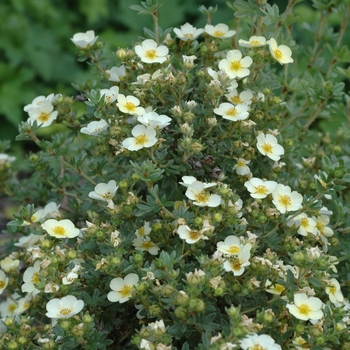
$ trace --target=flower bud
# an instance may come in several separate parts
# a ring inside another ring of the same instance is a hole
[[[84,335],[84,324],[82,323],[78,325],[77,325],[72,328],[72,334],[77,337],[80,337]]]
[[[189,304],[189,308],[193,310],[198,312],[202,312],[205,308],[205,304],[204,303],[202,300],[193,298],[193,299],[190,300],[188,306]]]
[[[7,345],[7,349],[12,350],[14,350],[18,348],[18,344],[13,340]]]
[[[187,313],[185,308],[181,306],[180,306],[175,309],[175,313],[176,317],[177,317],[181,319],[185,319],[187,317]]]
[[[86,314],[84,316],[83,314],[82,321],[87,324],[88,324],[92,322],[93,322],[93,318],[90,316],[92,315]]]
[[[161,292],[164,296],[168,296],[174,293],[174,289],[175,290],[173,286],[169,284],[165,285],[163,285],[162,288]]]
[[[149,309],[148,310],[149,314],[152,316],[156,316],[161,314],[162,312],[162,310],[160,306],[158,305],[151,305]]]
[[[27,343],[27,340],[28,338],[22,336],[18,338],[17,339],[18,343],[21,345],[23,345]]]
[[[180,305],[184,305],[188,303],[189,298],[188,294],[184,291],[179,291],[175,299],[176,303]]]
[[[119,48],[116,52],[116,56],[121,59],[124,59],[127,55],[127,51],[123,48]]]
[[[213,217],[213,221],[218,223],[221,222],[222,222],[223,218],[222,214],[220,213],[215,213]]]

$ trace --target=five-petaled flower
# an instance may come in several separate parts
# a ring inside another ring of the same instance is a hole
[[[261,36],[251,36],[248,41],[241,39],[238,40],[239,45],[246,48],[252,48],[265,46],[267,44],[266,39],[265,37]]]
[[[204,232],[208,230],[204,229],[199,231],[197,230],[192,230],[189,226],[185,225],[181,225],[177,228],[177,232],[180,238],[184,240],[189,244],[193,244],[197,242],[202,239],[207,241],[208,237],[204,236],[203,233]]]
[[[118,94],[117,99],[117,106],[121,112],[128,114],[136,115],[140,115],[144,114],[145,110],[144,108],[139,106],[140,102],[140,100],[132,95],[126,96],[122,94]]]
[[[215,207],[219,206],[221,203],[221,198],[219,195],[215,194],[209,194],[209,193],[205,191],[205,184],[199,181],[195,181],[188,186],[185,194],[188,198],[192,200],[194,205],[200,206],[205,207],[203,206]]]
[[[222,59],[219,63],[219,69],[224,70],[228,76],[232,79],[239,78],[243,78],[249,75],[251,70],[247,69],[252,65],[253,61],[250,56],[246,56],[242,58],[242,53],[238,50],[230,50],[227,54],[225,59]]]
[[[74,224],[71,220],[67,219],[58,220],[54,219],[47,219],[41,226],[49,235],[58,238],[62,239],[63,238],[73,238],[78,236],[80,232],[81,231],[77,228],[76,228]]]
[[[109,207],[113,208],[114,207],[113,200],[112,200],[115,195],[118,188],[118,187],[115,180],[111,180],[107,183],[100,183],[95,186],[94,191],[89,192],[89,196],[90,198],[107,202]]]
[[[112,279],[110,283],[110,287],[112,291],[108,293],[107,297],[109,301],[114,302],[124,303],[132,297],[132,292],[134,288],[134,286],[138,284],[139,279],[138,275],[134,273],[131,273],[126,276],[125,277],[124,279],[119,277]]]
[[[46,309],[47,311],[46,316],[50,318],[57,319],[69,318],[79,313],[83,309],[84,305],[84,300],[78,300],[75,296],[71,295],[66,296],[61,298],[55,298],[50,300],[46,305]]]
[[[222,23],[220,23],[216,25],[207,24],[204,29],[204,31],[208,34],[213,37],[220,38],[227,38],[231,37],[236,34],[236,31],[234,30],[229,30],[229,28],[226,24]]]
[[[95,34],[93,30],[90,30],[85,33],[77,33],[73,35],[73,39],[72,37],[71,40],[78,48],[85,49],[90,48],[95,43],[98,38],[98,36],[95,36]]]
[[[248,109],[248,105],[244,104],[235,105],[227,102],[226,102],[219,104],[219,107],[215,108],[214,111],[215,114],[220,115],[225,119],[232,121],[236,121],[243,120],[247,119],[249,115]]]
[[[37,106],[38,107],[33,107],[28,110],[28,116],[29,114],[28,122],[32,123],[35,121],[40,125],[43,127],[47,127],[51,125],[54,120],[56,120],[58,113],[57,111],[54,111],[54,107],[50,101],[44,101],[44,102]]]
[[[276,137],[270,134],[268,134],[260,133],[257,137],[257,147],[259,151],[261,154],[266,156],[275,161],[278,161],[284,153],[284,148],[280,145],[279,145]]]
[[[142,62],[147,63],[162,63],[166,61],[167,57],[167,55],[169,51],[167,47],[163,45],[158,46],[156,42],[152,39],[147,39],[143,41],[141,45],[136,45],[135,48],[135,53],[138,55]]]
[[[284,64],[293,63],[294,61],[292,57],[291,58],[292,53],[291,49],[288,46],[284,45],[277,45],[276,39],[272,38],[269,41],[269,49],[271,54],[273,58],[283,65]]]
[[[274,181],[265,181],[261,179],[254,177],[252,177],[252,178],[244,183],[244,185],[250,193],[250,196],[254,198],[265,198],[274,191],[277,185],[278,184]]]
[[[301,194],[296,191],[291,191],[291,188],[282,184],[278,184],[272,193],[273,200],[272,201],[275,206],[279,212],[283,214],[290,211],[294,211],[298,210],[302,208],[302,204],[303,198]]]
[[[246,350],[282,350],[281,346],[275,343],[274,339],[270,336],[266,334],[249,334],[243,339],[239,341],[239,342],[241,349]]]
[[[100,136],[103,132],[107,130],[109,126],[107,122],[105,120],[101,119],[100,121],[94,121],[90,122],[87,126],[80,129],[80,132],[91,136]]]
[[[122,143],[123,147],[131,151],[135,151],[139,150],[143,148],[148,148],[153,146],[157,142],[156,133],[155,129],[149,126],[145,127],[145,126],[140,124],[135,126],[132,131],[132,135],[135,136],[125,139]]]
[[[191,41],[197,39],[199,35],[203,33],[204,31],[204,29],[198,29],[194,27],[190,24],[188,23],[183,24],[185,25],[180,26],[180,30],[179,28],[174,28],[173,30],[177,37],[183,41]]]
[[[323,305],[322,301],[316,297],[309,297],[303,293],[298,293],[294,295],[294,304],[287,304],[286,306],[291,314],[297,318],[304,321],[311,320],[318,320],[323,317],[323,313],[322,309]]]

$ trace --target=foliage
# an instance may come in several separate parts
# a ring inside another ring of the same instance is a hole
[[[146,0],[131,8],[149,16],[139,16],[132,25],[153,19],[153,27],[144,29],[132,47],[119,48],[112,56],[102,40],[90,32],[71,36],[77,48],[78,61],[91,66],[86,79],[73,83],[80,94],[78,99],[62,94],[44,96],[26,106],[30,118],[20,124],[17,139],[34,142],[40,151],[28,155],[17,173],[13,158],[7,158],[9,143],[2,143],[0,163],[1,192],[24,205],[7,227],[7,233],[24,235],[1,261],[0,290],[6,299],[0,305],[3,337],[0,344],[3,349],[251,349],[245,342],[256,340],[260,348],[279,349],[347,349],[350,343],[348,285],[350,243],[349,234],[349,126],[345,124],[330,135],[315,128],[320,121],[342,115],[342,120],[349,120],[348,95],[344,91],[349,55],[343,40],[350,12],[350,4],[343,1],[312,1],[318,21],[300,25],[293,12],[296,1],[290,0],[284,12],[278,6],[259,1],[236,0],[228,4],[236,19],[231,26],[237,34],[225,38],[222,31],[211,32],[209,27],[199,31],[188,25],[173,32],[171,16],[163,18],[157,0]],[[208,24],[214,24],[216,8],[201,6],[200,10]],[[327,21],[335,13],[340,24],[337,30]],[[60,300],[66,297],[74,304],[59,305]],[[311,40],[299,33],[309,29]],[[103,2],[99,14],[107,16]],[[252,35],[265,37],[247,42]],[[304,304],[298,306],[298,299],[306,297]],[[80,6],[88,12],[88,3]]]

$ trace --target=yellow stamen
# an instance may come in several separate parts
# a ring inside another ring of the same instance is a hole
[[[271,144],[265,143],[262,147],[266,154],[267,153],[271,153],[272,152],[272,148],[273,149]]]
[[[5,281],[4,280],[0,280],[0,289],[3,289],[5,286]]]
[[[190,231],[189,234],[190,239],[194,240],[198,239],[201,235],[198,231]]]
[[[259,185],[254,188],[256,189],[255,193],[262,195],[268,194],[269,191],[268,190],[266,187],[267,186],[261,185]]]
[[[108,190],[108,192],[104,193],[102,197],[106,199],[111,199],[111,194]]]
[[[145,241],[141,244],[141,248],[145,250],[147,250],[153,247],[154,247],[154,243],[151,241]]]
[[[216,30],[213,34],[213,36],[217,37],[221,37],[224,36],[225,33],[219,30]]]
[[[228,250],[228,252],[232,254],[236,254],[240,252],[241,249],[237,246],[230,246]]]
[[[50,115],[46,113],[43,112],[43,114],[42,112],[38,118],[38,120],[40,123],[44,123],[48,121],[50,117]]]
[[[301,314],[307,315],[309,314],[311,310],[310,306],[306,304],[303,304],[299,306],[299,310]]]
[[[282,195],[279,200],[282,205],[285,206],[289,206],[291,204],[291,200],[289,196],[287,195]]]
[[[134,111],[136,107],[134,103],[130,102],[126,102],[125,105],[125,107],[129,112],[133,112]]]
[[[65,233],[65,229],[61,226],[56,226],[53,230],[55,234],[60,235],[64,235]]]
[[[230,66],[231,70],[236,71],[237,71],[241,69],[241,65],[240,61],[234,61],[232,62],[231,62]]]
[[[242,103],[242,101],[240,97],[238,96],[240,95],[235,95],[237,96],[231,97],[231,101],[236,104],[238,104]]]
[[[197,193],[195,200],[196,198],[196,201],[200,203],[204,203],[208,201],[210,195],[208,194],[203,190],[204,191],[201,191],[198,195]]]
[[[145,55],[147,58],[152,60],[155,59],[156,55],[157,57],[156,52],[156,50],[147,50],[145,54]]]
[[[63,308],[58,312],[62,315],[66,315],[70,313],[71,311],[71,309],[69,308]]]
[[[274,54],[277,59],[281,59],[283,55],[281,51],[277,49],[275,49],[274,52]]]
[[[249,43],[253,46],[256,46],[260,44],[260,42],[256,40],[253,40]]]
[[[119,292],[123,298],[131,296],[130,295],[130,293],[133,287],[132,286],[124,285],[120,291],[119,289]]]
[[[228,116],[233,117],[237,115],[237,110],[234,108],[230,108],[232,109],[229,109],[226,113]]]
[[[38,272],[37,274],[37,272],[33,274],[31,279],[31,283],[32,281],[34,285],[35,284],[39,282]]]
[[[137,141],[135,141],[137,145],[143,145],[147,140],[147,139],[146,135],[138,135],[140,136],[136,136],[135,139]]]

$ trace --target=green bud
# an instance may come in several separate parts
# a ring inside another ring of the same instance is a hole
[[[172,279],[176,279],[179,275],[179,270],[176,270],[172,269],[172,270],[168,272],[168,276]]]
[[[139,253],[135,253],[133,256],[133,261],[135,264],[139,264],[143,262],[143,256]]]
[[[214,222],[222,222],[223,218],[222,214],[220,213],[215,213],[213,217]]]
[[[84,335],[84,325],[82,324],[81,324],[74,326],[72,329],[72,334],[77,337],[80,337]]]
[[[14,319],[11,317],[7,317],[3,322],[5,326],[10,327],[14,324]]]
[[[181,319],[185,319],[187,317],[187,313],[185,308],[181,306],[179,306],[175,309],[175,313],[176,317],[180,318]]]
[[[190,309],[195,310],[193,311],[201,312],[205,309],[205,305],[203,301],[199,299],[195,299],[195,298],[190,300],[188,306],[189,304]]]
[[[77,252],[74,250],[69,250],[67,254],[67,256],[70,260],[74,260],[77,256]]]
[[[163,287],[161,291],[164,296],[168,296],[174,293],[174,289],[175,290],[173,286],[169,284],[161,286]]]
[[[60,321],[60,327],[65,330],[67,330],[71,328],[71,322],[67,320],[64,319]]]
[[[189,299],[189,297],[187,293],[183,291],[179,291],[175,299],[176,303],[183,306],[183,305],[187,304],[187,303]]]
[[[119,48],[116,52],[116,56],[121,59],[124,59],[127,55],[127,51],[123,48]]]
[[[90,316],[92,315],[86,314],[84,316],[83,314],[82,321],[87,324],[88,324],[92,322],[93,322],[93,318]]]
[[[149,309],[148,310],[149,314],[152,316],[156,316],[161,314],[162,312],[162,310],[160,306],[158,305],[151,305]]]
[[[291,139],[286,139],[285,141],[285,145],[288,147],[290,147],[294,145],[294,141]]]
[[[194,220],[195,225],[200,226],[202,225],[203,221],[204,220],[200,217],[196,217]]]
[[[305,254],[303,252],[299,251],[294,253],[292,259],[293,257],[293,261],[297,263],[297,264],[303,262],[305,259]]]
[[[162,229],[162,223],[160,222],[155,222],[154,224],[153,222],[152,229],[154,231],[160,231],[158,230]]]
[[[16,349],[18,348],[18,344],[13,340],[7,345],[7,349],[12,350]]]
[[[324,338],[324,336],[323,336],[319,335],[321,336],[316,337],[316,344],[320,346],[323,345],[325,345],[326,341]]]
[[[269,312],[265,312],[263,316],[263,320],[268,323],[274,322],[272,321],[276,318]]]
[[[23,345],[27,343],[27,338],[22,336],[18,338],[17,339],[18,343],[21,345]]]
[[[217,287],[214,292],[214,295],[217,296],[223,296],[225,292],[225,289],[221,287]]]
[[[52,246],[52,242],[48,239],[44,239],[40,242],[40,246],[44,249],[50,249]]]
[[[300,334],[304,333],[305,327],[303,324],[297,324],[295,327],[296,332]]]

